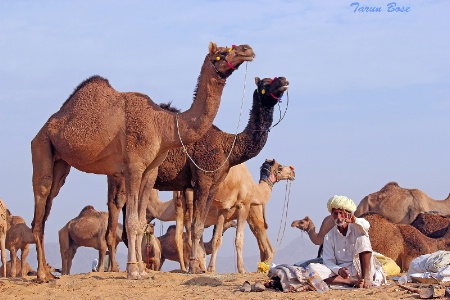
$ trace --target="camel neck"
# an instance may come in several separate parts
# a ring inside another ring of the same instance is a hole
[[[255,91],[253,95],[253,104],[250,113],[250,117],[245,129],[237,135],[235,149],[239,149],[233,151],[230,159],[233,163],[233,165],[244,162],[258,155],[266,143],[268,136],[270,126],[272,125],[274,108],[265,106],[262,104],[262,100],[257,91]]]
[[[205,58],[194,95],[194,100],[188,110],[182,113],[177,116],[177,122],[179,129],[181,139],[185,145],[197,140],[206,133],[206,132],[210,127],[218,111],[226,79],[219,76],[208,58]]]

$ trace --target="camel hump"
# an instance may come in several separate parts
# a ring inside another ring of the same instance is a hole
[[[388,183],[380,190],[383,191],[391,189],[398,188],[396,189],[400,188],[399,184],[396,182],[393,181]]]
[[[98,213],[92,205],[87,205],[89,206],[85,206],[81,211],[79,215],[79,217],[89,215],[93,215]]]
[[[98,75],[94,75],[86,79],[77,86],[72,93],[63,104],[62,106],[63,106],[69,102],[76,93],[85,87],[91,84],[103,84],[110,88],[112,88],[112,86],[110,85],[108,80]]]

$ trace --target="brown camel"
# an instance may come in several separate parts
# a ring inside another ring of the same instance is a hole
[[[176,246],[175,237],[176,239],[176,225],[170,225],[165,234],[157,238],[157,242],[153,240],[149,243],[151,244],[150,248],[155,247],[157,248],[160,247],[161,251],[159,254],[151,251],[147,252],[149,256],[147,257],[147,261],[151,262],[154,261],[159,261],[159,268],[153,269],[154,270],[161,270],[163,264],[166,259],[169,260],[179,262],[180,260]],[[189,238],[185,231],[184,233],[183,231],[182,236],[184,242],[183,245],[183,249],[185,264],[186,266],[188,264],[190,252]],[[210,241],[202,244],[202,248],[203,256],[210,255],[212,252],[212,238]],[[236,221],[230,221],[225,223],[223,233],[228,229],[232,227],[236,227]],[[147,245],[143,242],[143,251],[146,249]]]
[[[79,246],[91,247],[97,250],[99,254],[98,265],[98,272],[103,272],[104,270],[105,257],[107,249],[106,235],[108,220],[108,212],[99,212],[89,205],[82,209],[79,215],[70,221],[62,228],[58,231],[59,237],[60,250],[62,265],[62,275],[69,275],[72,263],[72,261]],[[122,233],[122,225],[118,224],[116,235],[116,246],[121,241]]]
[[[411,225],[427,236],[433,238],[440,238],[446,234],[448,230],[450,223],[450,217],[441,215],[440,214],[432,213],[426,212],[428,213],[422,213],[418,214],[417,218],[411,223]]]
[[[5,204],[3,200],[0,197],[0,244],[1,258],[3,270],[1,271],[2,277],[6,277],[6,264],[7,260],[6,247],[6,237],[8,228],[7,209]]]
[[[213,248],[209,265],[207,271],[215,272],[215,263],[218,249],[221,244],[223,225],[226,219],[230,218],[229,214],[235,214],[237,221],[236,238],[235,242],[237,255],[237,267],[240,274],[245,272],[242,252],[244,243],[244,226],[249,214],[251,205],[264,205],[269,201],[274,184],[282,180],[295,180],[295,174],[293,166],[284,166],[273,160],[265,160],[260,169],[260,175],[259,184],[255,183],[248,169],[244,163],[240,164],[231,168],[226,178],[219,186],[218,193],[214,196],[213,205],[218,209],[218,215],[216,228],[213,240]],[[261,237],[261,241],[268,241],[267,237]],[[265,247],[267,250],[270,246]]]
[[[204,266],[200,266],[201,258],[200,240],[205,226],[204,221],[218,189],[219,184],[226,176],[230,168],[256,156],[263,149],[268,137],[268,133],[273,121],[274,106],[279,102],[280,98],[288,88],[289,83],[284,77],[266,78],[260,80],[257,76],[255,82],[257,87],[253,95],[253,104],[250,114],[250,118],[245,130],[237,135],[226,133],[214,126],[198,141],[190,145],[170,150],[167,157],[158,169],[158,175],[154,188],[165,191],[181,191],[189,188],[194,190],[194,202],[192,224],[192,245],[189,266],[190,273],[198,273],[206,271]],[[116,203],[117,196],[109,195],[109,203]],[[120,184],[113,184],[116,188],[112,194],[116,193],[119,189]],[[180,256],[182,256],[182,245],[178,246]]]
[[[81,83],[64,103],[58,112],[52,115],[33,140],[31,145],[33,168],[33,188],[35,199],[35,208],[32,226],[36,241],[38,267],[37,282],[47,282],[54,277],[46,268],[46,261],[44,249],[44,226],[50,212],[53,199],[58,194],[72,166],[86,173],[104,174],[123,179],[127,204],[126,225],[129,245],[128,250],[127,277],[131,279],[143,279],[148,277],[142,258],[141,243],[145,224],[145,205],[141,204],[153,186],[157,173],[156,167],[162,162],[170,149],[190,144],[201,138],[211,126],[218,109],[226,78],[243,62],[254,60],[254,51],[247,45],[233,46],[232,48],[218,47],[213,43],[209,43],[209,52],[205,59],[198,82],[198,87],[194,102],[186,112],[176,114],[163,110],[146,95],[133,92],[117,92],[104,77],[94,76]]]
[[[161,258],[162,247],[160,241],[160,239],[156,237],[154,233],[154,229],[155,223],[149,223],[146,228],[145,233],[145,238],[142,242],[143,246],[142,251],[145,255],[144,256],[144,260],[146,263],[146,267],[151,270],[159,271],[162,265]]]
[[[15,277],[17,273],[21,277],[26,276],[28,271],[26,267],[27,263],[27,257],[29,253],[29,244],[35,244],[34,236],[32,230],[27,226],[25,221],[22,217],[18,216],[12,216],[8,210],[8,217],[9,227],[6,236],[6,248],[10,251],[11,263],[11,277]],[[20,261],[26,263],[20,264],[16,263],[17,252],[19,249],[21,252],[21,256]],[[20,266],[20,272],[18,271]]]
[[[440,213],[444,215],[450,215],[450,194],[445,200],[435,200],[431,198],[423,192],[417,189],[408,189],[402,188],[395,182],[390,182],[383,187],[380,191],[370,194],[362,199],[355,212],[355,216],[359,216],[366,212],[376,212],[384,216],[393,223],[410,224],[415,220],[419,213],[432,211]]]
[[[325,236],[331,228],[333,228],[335,224],[332,216],[330,215],[325,217],[318,232],[316,233],[316,229],[314,224],[311,219],[307,215],[304,219],[296,220],[291,223],[291,227],[295,227],[303,231],[307,232],[307,233],[311,240],[315,245],[322,245]]]
[[[6,264],[6,276],[4,277],[22,277],[26,275],[28,276],[33,275],[35,275],[35,272],[28,263],[26,261],[22,269],[22,263],[20,259],[16,256],[16,271],[14,275],[13,274],[11,268],[12,270],[12,260],[8,260]],[[0,272],[3,273],[4,268],[3,265],[0,269]],[[25,275],[22,274],[23,270],[25,271]]]
[[[366,219],[370,224],[369,235],[373,250],[393,259],[399,265],[403,272],[407,271],[411,260],[421,255],[432,253],[439,250],[450,250],[450,231],[440,238],[430,238],[423,234],[417,229],[411,225],[407,224],[396,224],[391,222],[381,215],[373,212],[369,212],[359,216]],[[307,228],[315,228],[311,221],[308,217],[309,220],[302,219],[305,227],[308,222],[309,224]],[[320,230],[329,231],[326,227],[330,223],[324,221]],[[300,223],[300,220],[292,222]]]

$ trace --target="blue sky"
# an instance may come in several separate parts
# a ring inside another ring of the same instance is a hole
[[[118,91],[137,91],[148,95],[157,103],[170,101],[184,111],[190,106],[197,78],[210,40],[221,46],[249,43],[257,54],[254,61],[242,66],[227,81],[219,111],[214,123],[226,132],[235,133],[242,99],[244,106],[239,132],[246,126],[255,77],[285,76],[290,81],[288,110],[284,120],[270,132],[268,142],[260,154],[246,163],[256,181],[259,177],[259,167],[266,158],[276,158],[281,164],[295,165],[297,177],[291,188],[288,214],[283,245],[301,235],[289,226],[292,220],[309,215],[318,226],[327,213],[326,202],[334,194],[350,196],[357,204],[363,197],[380,189],[388,182],[395,181],[402,187],[420,189],[439,201],[450,193],[450,140],[448,136],[450,125],[450,25],[448,1],[395,1],[397,7],[410,7],[409,12],[387,12],[389,1],[359,1],[359,5],[381,7],[381,13],[354,12],[353,1],[269,1],[101,1],[0,1],[0,196],[15,215],[21,215],[31,224],[34,208],[32,188],[30,142],[49,117],[56,112],[78,84],[95,73],[107,78]],[[46,242],[57,242],[57,230],[89,203],[99,210],[106,210],[106,176],[87,174],[72,170],[54,204],[46,226]],[[269,238],[275,244],[283,215],[286,185],[280,182],[274,188],[268,207]],[[219,255],[232,255],[232,234],[226,234]],[[257,252],[257,245],[247,229],[245,251],[249,255]],[[285,109],[288,98],[285,94],[281,109]],[[161,193],[163,199],[171,199],[171,194]]]

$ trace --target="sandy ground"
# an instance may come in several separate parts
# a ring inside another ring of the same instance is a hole
[[[166,272],[150,272],[150,279],[137,281],[126,279],[126,272],[112,273],[90,273],[62,276],[58,279],[46,284],[37,284],[34,275],[23,278],[0,278],[0,294],[2,299],[129,299],[274,299],[363,299],[367,300],[390,299],[420,299],[419,295],[402,289],[396,285],[394,281],[389,280],[388,285],[369,289],[332,290],[324,293],[319,293],[314,291],[290,293],[286,293],[270,289],[260,292],[241,292],[240,288],[246,280],[253,284],[257,281],[269,281],[267,275],[262,273],[230,274],[202,274],[198,275]],[[444,286],[435,285],[436,293],[443,296],[445,290]],[[409,287],[421,287],[417,284],[408,283]]]

